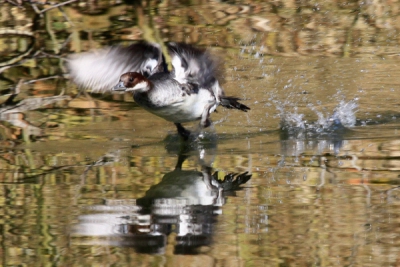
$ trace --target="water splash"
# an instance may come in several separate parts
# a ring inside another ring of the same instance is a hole
[[[304,119],[304,114],[299,114],[297,107],[295,107],[293,112],[287,112],[284,105],[278,105],[277,107],[281,121],[281,129],[290,133],[294,132],[307,131],[306,136],[312,136],[316,134],[327,134],[348,128],[354,127],[356,122],[356,111],[358,106],[356,98],[347,102],[342,99],[332,112],[333,113],[325,113],[319,110],[313,105],[308,106],[318,117],[317,121],[313,122],[309,122]]]
[[[282,155],[298,156],[308,150],[315,151],[320,154],[327,150],[331,151],[337,155],[343,145],[343,136],[349,128],[355,126],[356,120],[357,99],[347,101],[340,101],[338,105],[333,109],[332,113],[319,111],[313,104],[307,106],[317,115],[318,119],[312,123],[305,120],[305,115],[298,112],[296,106],[292,112],[286,112],[284,104],[277,105],[281,122],[281,128],[280,137],[282,141]]]
[[[356,123],[356,117],[355,115],[358,107],[357,100],[359,99],[353,99],[348,102],[342,101],[340,103],[335,110],[333,117],[334,119],[338,119],[344,127],[351,128],[349,127],[354,127]]]
[[[332,131],[342,128],[350,128],[355,126],[356,120],[356,113],[358,105],[357,103],[357,99],[354,99],[347,102],[341,100],[334,110],[332,115],[329,114],[325,115],[321,112],[314,110],[318,117],[316,124],[318,126],[323,130],[328,130]]]

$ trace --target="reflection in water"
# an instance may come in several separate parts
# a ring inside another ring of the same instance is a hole
[[[80,241],[84,244],[90,244],[134,247],[138,252],[149,253],[164,253],[167,242],[167,237],[172,233],[176,234],[175,243],[175,254],[195,253],[197,248],[211,244],[214,225],[216,220],[216,216],[222,212],[221,208],[225,202],[225,194],[239,189],[240,185],[245,184],[252,176],[246,172],[240,174],[234,173],[226,174],[222,180],[218,180],[218,172],[212,173],[212,168],[201,164],[201,170],[183,170],[182,166],[188,157],[186,154],[180,153],[174,170],[164,175],[161,181],[149,189],[142,198],[123,200],[106,200],[104,205],[89,206],[85,207],[85,214],[79,216],[79,222],[73,226],[72,232],[73,236],[107,237],[90,241]],[[182,151],[189,149],[190,144],[186,143]]]
[[[22,134],[24,141],[29,142],[29,138],[34,137],[34,138],[43,136],[43,130],[25,119],[25,112],[29,111],[36,110],[44,106],[55,105],[69,101],[72,97],[62,95],[39,98],[30,98],[24,99],[18,102],[15,102],[15,98],[17,98],[20,92],[20,87],[23,81],[21,79],[19,83],[12,94],[11,93],[1,105],[0,103],[0,125],[6,129],[9,128],[5,123],[9,123],[12,125],[21,129]],[[2,134],[0,133],[0,140],[11,139],[16,139],[17,136],[9,133],[13,130],[9,130]]]
[[[318,116],[317,122],[309,122],[303,119],[305,114],[286,112],[282,106],[277,106],[280,110],[281,122],[280,134],[281,146],[281,159],[278,163],[278,167],[283,167],[292,164],[287,162],[288,158],[293,157],[295,162],[303,162],[303,165],[312,165],[314,161],[321,168],[319,176],[319,180],[316,189],[319,190],[325,185],[327,177],[331,177],[335,178],[335,174],[331,172],[329,168],[330,162],[331,154],[338,156],[344,143],[345,135],[350,132],[350,128],[354,126],[356,121],[355,110],[357,107],[355,100],[347,102],[342,101],[334,110],[332,115],[328,114],[326,115],[312,107],[312,109]],[[356,163],[355,155],[352,156],[351,166],[359,170],[361,169]],[[312,155],[307,164],[303,158],[306,153],[311,151]],[[307,180],[307,175],[303,174],[303,180]],[[286,183],[291,183],[288,179]]]

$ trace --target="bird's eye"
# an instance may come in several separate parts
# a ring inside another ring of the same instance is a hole
[[[129,82],[133,82],[134,78],[133,80],[133,77],[130,77],[129,80]]]

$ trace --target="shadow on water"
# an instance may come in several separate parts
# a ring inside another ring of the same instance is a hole
[[[227,195],[234,196],[235,191],[240,190],[240,186],[249,181],[252,175],[247,172],[241,173],[228,173],[221,178],[210,166],[213,162],[205,163],[205,153],[215,153],[216,142],[208,139],[205,146],[203,141],[193,140],[186,142],[181,142],[173,136],[165,143],[170,152],[179,151],[176,165],[173,171],[166,173],[160,182],[150,187],[141,198],[120,200],[105,200],[104,205],[88,206],[83,208],[83,214],[78,217],[78,223],[72,226],[73,242],[86,245],[105,245],[134,247],[139,253],[165,253],[168,237],[173,232],[175,236],[174,254],[196,254],[199,247],[211,245],[214,226],[217,222],[218,215],[222,213]],[[198,152],[198,165],[200,170],[185,170],[183,165],[193,152]],[[93,240],[79,239],[83,237],[93,237]]]

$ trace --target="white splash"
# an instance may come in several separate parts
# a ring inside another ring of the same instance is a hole
[[[335,108],[332,113],[324,113],[316,109],[315,106],[311,105],[308,107],[313,111],[314,111],[318,118],[316,122],[311,123],[307,122],[304,118],[304,114],[299,114],[297,108],[295,107],[293,112],[289,112],[285,110],[284,105],[278,105],[277,108],[279,111],[279,115],[281,119],[281,127],[283,130],[287,130],[291,131],[296,130],[305,130],[310,131],[316,133],[325,133],[345,128],[350,128],[355,126],[356,122],[356,113],[358,105],[357,103],[357,99],[354,99],[347,102],[342,100]]]

